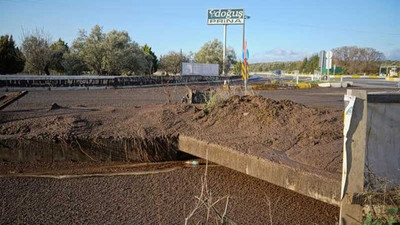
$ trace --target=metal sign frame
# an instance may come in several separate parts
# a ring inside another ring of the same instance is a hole
[[[243,25],[243,39],[242,44],[243,50],[243,54],[245,57],[243,61],[242,71],[245,75],[243,77],[245,88],[247,90],[248,71],[249,71],[247,63],[248,56],[247,55],[247,49],[245,39],[245,20],[251,18],[245,15],[245,11],[242,7],[242,9],[208,9],[207,14],[207,25],[223,25],[224,32],[223,51],[223,75],[226,75],[225,67],[226,59],[226,43],[227,29],[227,25]]]
[[[244,23],[245,18],[244,9],[208,9],[207,14],[207,24],[210,25],[243,25]]]

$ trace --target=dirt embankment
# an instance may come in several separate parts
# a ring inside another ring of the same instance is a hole
[[[276,101],[258,96],[234,96],[217,104],[208,113],[203,111],[195,112],[193,119],[199,127],[186,132],[192,136],[196,136],[212,142],[231,147],[237,150],[281,163],[286,163],[296,166],[306,165],[333,172],[340,172],[341,168],[342,134],[343,119],[341,110],[313,108],[287,100]]]
[[[235,149],[250,154],[297,168],[306,168],[310,170],[323,170],[337,175],[341,168],[342,132],[342,110],[312,108],[286,100],[277,101],[259,96],[233,96],[223,101],[202,110],[203,105],[173,104],[165,104],[129,107],[124,106],[116,107],[88,107],[81,105],[64,107],[61,103],[56,108],[52,107],[24,111],[7,115],[0,125],[1,157],[10,161],[14,158],[23,158],[44,161],[80,160],[84,159],[94,161],[158,161],[175,159],[177,154],[177,143],[179,134],[191,136]],[[51,149],[46,154],[42,152]]]

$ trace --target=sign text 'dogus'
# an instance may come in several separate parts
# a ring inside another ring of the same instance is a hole
[[[242,9],[209,9],[208,11],[208,15],[207,24],[210,25],[221,25],[225,24],[230,25],[242,25],[244,22],[244,10]]]

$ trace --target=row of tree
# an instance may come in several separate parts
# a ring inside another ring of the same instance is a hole
[[[52,43],[49,36],[45,32],[38,30],[29,34],[24,35],[21,50],[16,46],[12,37],[7,35],[1,36],[0,49],[0,74],[11,74],[25,71],[23,72],[38,74],[48,74],[52,73],[63,74],[80,74],[85,73],[89,74],[112,75],[153,74],[158,68],[158,60],[156,55],[148,45],[140,46],[132,40],[127,32],[114,30],[107,33],[103,32],[101,27],[96,25],[88,35],[84,30],[79,31],[79,34],[70,47],[61,39]]]
[[[16,46],[12,36],[5,35],[0,37],[0,74],[10,74],[22,72],[38,74],[83,74],[116,75],[152,74],[159,69],[169,74],[180,74],[182,67],[182,62],[189,62],[219,64],[220,74],[224,71],[228,74],[233,68],[233,73],[239,75],[241,68],[241,63],[237,61],[236,54],[232,48],[228,47],[225,61],[223,61],[223,43],[215,39],[206,43],[195,53],[185,54],[181,52],[172,51],[158,58],[148,45],[140,46],[132,40],[127,32],[114,30],[104,33],[101,27],[96,25],[88,35],[83,29],[70,46],[60,39],[53,43],[45,32],[38,30],[24,36],[21,49]],[[359,48],[352,45],[333,49],[333,63],[342,68],[343,73],[353,74],[358,73],[377,73],[379,66],[384,59],[384,54],[372,48]],[[317,54],[305,58],[303,61],[255,63],[250,65],[250,71],[255,72],[261,72],[278,70],[291,71],[297,70],[303,73],[312,73],[319,68],[319,58]]]
[[[344,73],[353,74],[359,73],[374,74],[378,73],[379,67],[385,59],[384,54],[372,48],[361,48],[354,46],[346,46],[338,48],[332,50],[334,55],[333,59],[333,63],[340,66],[344,69]]]
[[[225,63],[223,60],[223,43],[215,39],[212,41],[206,42],[199,50],[198,52],[194,53],[185,54],[181,52],[172,51],[167,54],[160,57],[160,69],[168,73],[177,74],[181,72],[182,67],[181,63],[184,62],[207,63],[219,65],[219,73],[222,74],[224,68],[226,73],[230,72],[232,66],[236,64],[237,60],[235,51],[231,47],[227,47]]]
[[[223,50],[223,44],[216,39],[208,42],[203,45],[198,52],[194,53],[184,54],[181,50],[180,52],[172,51],[165,55],[162,55],[159,61],[153,51],[147,44],[141,47],[136,42],[132,41],[128,33],[124,31],[113,30],[107,33],[103,32],[101,27],[96,25],[88,35],[84,30],[79,31],[79,35],[70,46],[61,39],[59,39],[55,42],[51,42],[49,35],[42,31],[38,30],[28,35],[24,35],[21,50],[16,46],[12,37],[7,35],[1,37],[0,48],[0,74],[12,74],[22,72],[33,74],[83,74],[116,75],[152,74],[159,69],[167,73],[176,74],[181,73],[182,66],[182,62],[189,62],[219,64],[220,74],[224,70],[228,73],[233,66],[237,63],[235,51],[230,47],[227,48],[225,63],[222,56]]]
[[[0,37],[0,74],[14,74],[20,72],[24,69],[25,64],[25,60],[23,55],[19,48],[16,47],[12,36],[5,35]]]
[[[355,74],[359,73],[374,74],[378,73],[379,67],[380,65],[385,63],[385,59],[384,54],[372,48],[361,48],[354,46],[344,46],[332,50],[333,54],[333,64],[337,66],[342,68],[342,73],[347,74]],[[250,70],[253,72],[264,72],[277,70],[292,71],[297,70],[303,73],[312,73],[316,70],[319,70],[319,57],[316,53],[310,57],[306,57],[303,61],[281,62],[274,62],[260,63],[250,64]]]
[[[303,61],[298,61],[280,62],[276,62],[258,63],[250,64],[250,71],[253,72],[267,72],[277,70],[289,71],[293,71],[297,70],[302,73],[313,73],[315,69],[316,71],[318,68],[319,59],[318,55],[313,55],[310,57],[305,57]]]

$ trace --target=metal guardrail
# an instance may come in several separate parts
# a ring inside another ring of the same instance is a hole
[[[200,82],[214,82],[226,80],[232,80],[239,79],[239,76],[202,76],[198,75],[184,76],[93,76],[84,75],[82,76],[52,76],[18,75],[2,75],[0,78],[0,87],[22,87],[26,88],[35,87],[108,87],[136,86],[153,85],[163,85],[186,84]]]
[[[88,75],[77,75],[65,76],[66,75],[59,76],[55,76],[35,75],[0,75],[0,80],[84,80],[91,79],[95,80],[108,79],[122,78],[126,78],[128,76],[108,76]]]

